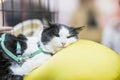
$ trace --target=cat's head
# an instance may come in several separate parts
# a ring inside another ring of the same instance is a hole
[[[44,28],[41,35],[41,39],[42,47],[46,50],[53,53],[58,52],[56,51],[60,50],[65,47],[76,41],[77,41],[78,37],[77,34],[78,36],[79,31],[81,31],[83,27],[84,26],[75,28],[71,27],[61,24],[57,24],[48,22],[49,21],[44,20],[43,23],[43,27],[44,25],[43,29]]]

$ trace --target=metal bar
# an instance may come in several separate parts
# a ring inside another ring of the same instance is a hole
[[[39,9],[43,6],[42,5],[41,0],[39,0]],[[39,10],[39,11],[40,11],[41,10]]]
[[[20,2],[21,6],[21,11],[22,23],[24,19],[24,7],[25,3],[24,5],[24,0],[21,0],[21,4]],[[24,31],[24,24],[22,24],[22,34]]]
[[[22,20],[26,20],[26,5],[25,7],[26,3],[25,0],[21,0],[21,8],[22,16]]]
[[[5,25],[4,20],[5,22],[4,10],[4,5],[3,0],[1,0],[2,6],[2,10],[1,8],[2,14],[2,20],[3,18],[2,22],[2,26],[4,26]]]
[[[50,8],[50,2],[51,1],[47,0],[47,7],[48,13],[50,13],[50,14],[49,14],[48,15],[46,11],[46,15],[50,20],[51,21],[53,21],[53,16],[54,18],[53,13],[51,13]],[[50,15],[51,15],[51,20],[49,16]]]
[[[29,0],[29,6],[31,13],[30,12],[31,16],[31,19],[34,19],[33,18],[33,13],[34,15],[33,11],[34,13],[33,8],[32,6],[35,4],[32,5],[32,0]],[[30,35],[34,34],[33,33],[33,28],[34,30],[33,26],[34,28],[33,21],[31,20],[31,32]]]
[[[14,23],[14,2],[15,1],[11,0],[11,13],[12,19],[12,23]]]

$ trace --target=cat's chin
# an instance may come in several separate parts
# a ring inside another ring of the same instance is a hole
[[[65,46],[59,46],[58,48],[57,46],[57,51],[61,50],[62,49],[67,47]]]

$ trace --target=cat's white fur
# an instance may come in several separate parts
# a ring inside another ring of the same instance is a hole
[[[49,52],[55,53],[56,52],[67,46],[72,43],[76,41],[77,39],[73,37],[69,38],[66,37],[71,35],[70,34],[68,30],[64,27],[63,26],[60,30],[59,35],[61,37],[54,37],[47,45],[43,45],[40,39],[41,37],[42,30],[40,31],[39,36],[40,37],[36,37],[28,38],[27,45],[28,46],[27,49],[26,49],[24,54],[29,54],[37,50],[38,50],[37,43],[38,42],[40,42],[41,48],[46,51]],[[14,65],[9,68],[13,71],[13,74],[22,75],[27,75],[28,73],[42,64],[52,56],[47,54],[41,53],[39,54],[34,57],[29,59],[25,62],[24,63],[21,67],[18,65]],[[62,45],[63,42],[65,45]]]
[[[41,53],[37,55],[32,58],[29,59],[25,62],[24,62],[22,66],[17,65],[16,63],[16,65],[12,64],[14,65],[9,68],[13,71],[13,74],[20,75],[24,75],[29,73],[30,71],[39,66],[43,63],[49,58],[51,57],[51,55],[43,54],[45,53]],[[29,37],[27,43],[28,46],[24,53],[25,54],[29,54],[34,52],[39,49],[37,43],[39,40],[37,37]]]

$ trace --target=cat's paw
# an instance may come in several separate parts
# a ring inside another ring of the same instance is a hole
[[[14,68],[13,74],[18,75],[19,75],[23,76],[24,75],[24,71],[20,68]]]

